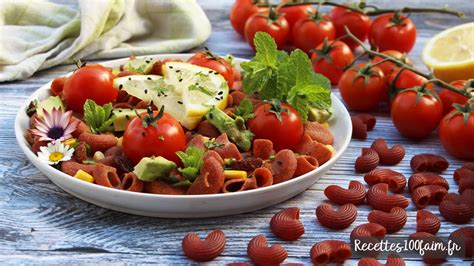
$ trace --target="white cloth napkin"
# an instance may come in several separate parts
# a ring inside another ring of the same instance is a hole
[[[69,63],[76,59],[97,59],[123,57],[134,55],[181,52],[202,44],[209,37],[211,30],[211,24],[200,6],[193,0],[79,0],[79,10],[75,10],[69,7],[40,0],[0,0],[0,82],[27,78],[31,76],[37,71],[64,63]]]

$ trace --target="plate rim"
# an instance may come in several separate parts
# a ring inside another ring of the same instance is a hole
[[[98,193],[111,193],[115,196],[120,196],[141,197],[155,199],[177,200],[181,201],[197,199],[201,200],[206,199],[212,200],[217,199],[247,196],[279,189],[283,187],[290,187],[320,172],[326,172],[326,168],[331,167],[342,155],[347,149],[351,140],[352,130],[351,126],[348,127],[348,131],[346,137],[342,142],[341,147],[331,159],[320,167],[302,175],[278,184],[251,190],[241,191],[233,193],[199,194],[201,195],[180,195],[158,194],[129,191],[111,188],[92,183],[86,182],[73,177],[55,168],[41,162],[28,146],[24,135],[25,133],[21,127],[22,117],[26,115],[25,111],[32,100],[37,99],[39,94],[43,92],[51,84],[52,80],[38,87],[23,103],[17,113],[15,119],[15,135],[17,142],[21,149],[28,159],[39,171],[50,179],[49,174],[53,175],[57,175],[67,182],[71,182],[80,189],[94,190]],[[158,58],[168,58],[173,57],[182,59],[186,59],[194,55],[190,53],[183,53],[181,54],[158,54],[137,56],[137,58],[149,57]],[[342,116],[340,119],[344,118],[351,124],[349,112],[341,101],[332,92],[331,97],[333,104],[337,104],[342,111]],[[108,66],[120,64],[124,60],[128,59],[128,57],[98,62],[97,64]],[[248,59],[233,57],[239,63],[249,61]],[[65,74],[70,75],[72,71]]]

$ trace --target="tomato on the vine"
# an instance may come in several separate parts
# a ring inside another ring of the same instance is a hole
[[[285,6],[281,7],[278,11],[278,13],[283,14],[283,15],[287,21],[290,29],[290,32],[295,26],[297,21],[308,17],[310,13],[314,13],[315,9],[310,5],[296,5],[294,6]]]
[[[351,50],[344,42],[338,41],[328,41],[330,42],[325,41],[313,50],[311,51],[313,52],[311,58],[313,66],[313,70],[318,73],[320,73],[327,77],[331,82],[333,84],[337,84],[339,80],[343,73],[343,70],[352,63],[353,59],[353,55]]]
[[[376,107],[381,100],[382,100],[388,91],[388,88],[385,84],[385,80],[383,72],[376,66],[374,67],[369,63],[367,64],[361,64],[346,71],[344,73],[341,77],[339,83],[339,90],[344,101],[349,108],[355,111],[368,111]]]
[[[342,7],[335,7],[327,14],[334,24],[336,31],[336,38],[339,38],[347,34],[345,28],[346,25],[351,33],[363,42],[367,39],[368,33],[370,28],[371,22],[370,18],[366,15],[358,12],[352,11]],[[344,42],[353,50],[360,45],[355,41],[349,37],[345,37],[340,40]]]
[[[259,7],[254,4],[252,0],[236,0],[230,11],[230,21],[232,26],[236,32],[243,36],[244,36],[245,26],[247,19],[252,15],[258,12],[264,12],[269,8],[263,7]]]
[[[404,90],[397,94],[392,103],[391,108],[391,115],[394,125],[403,136],[414,139],[420,139],[428,136],[438,125],[443,115],[443,108],[441,102],[431,90],[422,86],[411,89]]]
[[[297,21],[295,25],[292,29],[292,39],[294,46],[300,49],[309,54],[311,49],[313,49],[322,44],[325,39],[332,40],[335,38],[335,29],[333,24],[326,16],[322,16],[318,13],[314,13],[307,17],[308,18],[303,18]]]
[[[452,105],[455,103],[461,104],[461,105],[465,104],[468,100],[468,98],[464,96],[446,89],[442,89],[439,95],[439,96],[442,101],[444,114],[446,114],[455,108]],[[461,91],[466,91],[465,87],[466,81],[467,80],[459,80],[449,83],[453,86],[457,88]],[[473,92],[474,90],[474,81],[471,81],[472,87],[471,86]]]
[[[177,120],[167,113],[166,114],[163,108],[158,112],[150,109],[145,113],[141,114],[140,117],[136,117],[129,122],[124,132],[123,139],[123,153],[136,164],[144,157],[157,156],[161,156],[180,165],[180,160],[175,152],[184,150],[186,143],[186,138],[183,129]]]
[[[406,64],[411,65],[412,65],[411,60],[406,56],[407,55],[396,50],[387,50],[380,53],[382,53],[383,54],[393,58],[401,61]],[[387,76],[399,68],[395,63],[388,61],[385,62],[377,64],[377,68],[378,66],[386,76]],[[375,56],[372,62],[375,64],[379,62],[384,60],[383,58],[379,56]]]
[[[225,59],[206,50],[207,51],[200,51],[188,59],[188,63],[212,69],[216,71],[223,76],[226,80],[229,88],[232,88],[234,81],[234,71],[232,65]]]
[[[400,73],[397,78],[397,74],[401,71],[399,70],[395,70],[391,72],[388,76],[386,80],[388,86],[389,84],[389,86],[394,82],[392,81],[396,78],[394,85],[396,90],[400,90],[410,88],[412,88],[416,86],[421,86],[428,81],[427,80],[427,79],[407,69],[403,69],[401,73]],[[430,84],[429,88],[432,85]]]
[[[296,110],[287,104],[282,104],[277,101],[273,101],[262,105],[255,110],[255,117],[248,120],[248,127],[251,132],[255,134],[255,139],[268,139],[272,141],[276,151],[283,149],[293,149],[300,141],[304,132],[303,124],[300,116]]]
[[[474,160],[474,109],[472,103],[465,103],[464,106],[459,104],[455,104],[455,108],[442,119],[439,128],[439,136],[442,144],[447,151],[452,155],[460,159],[469,160]]]
[[[253,42],[256,32],[261,31],[267,33],[274,39],[278,49],[282,49],[288,39],[289,35],[289,28],[287,20],[281,14],[277,14],[272,7],[268,12],[260,12],[253,15],[247,20],[245,27],[245,37],[250,46],[255,50],[254,42]]]
[[[410,52],[414,45],[416,40],[416,25],[407,17],[402,15],[398,12],[380,15],[373,21],[369,31],[369,41],[373,48],[381,51],[390,50],[396,50],[403,53],[407,53]]]
[[[89,65],[83,66],[76,70],[66,81],[63,88],[63,95],[65,103],[69,109],[71,109],[75,112],[82,113],[84,104],[87,99],[90,99],[99,105],[103,105],[107,103],[112,102],[118,97],[118,90],[113,87],[113,82],[114,76],[110,69],[98,64],[93,65]]]

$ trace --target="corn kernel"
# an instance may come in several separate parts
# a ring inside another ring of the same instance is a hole
[[[123,141],[123,137],[119,137],[121,138],[117,138],[117,145],[118,147],[122,147]]]
[[[325,145],[331,152],[333,155],[336,151],[335,148],[331,145]]]
[[[77,142],[78,141],[74,138],[71,138],[66,140],[62,143],[65,145],[68,145],[70,147],[74,146]]]
[[[238,170],[225,170],[224,173],[226,179],[243,179],[247,178],[247,172]]]
[[[92,183],[94,182],[94,180],[93,176],[86,172],[82,170],[78,170],[75,175],[74,177],[87,182]]]
[[[97,162],[98,161],[99,161],[105,158],[105,155],[101,152],[100,151],[96,151],[93,156],[92,159]]]
[[[233,158],[225,158],[224,161],[224,165],[228,166],[230,165],[235,161],[237,161]]]
[[[325,122],[321,123],[324,127],[329,128],[329,123],[328,122]]]

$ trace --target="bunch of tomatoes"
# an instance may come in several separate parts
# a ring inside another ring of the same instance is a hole
[[[304,51],[311,56],[314,71],[325,75],[333,85],[339,86],[341,96],[349,109],[360,112],[372,111],[382,102],[388,102],[393,122],[398,131],[407,138],[419,140],[428,137],[439,125],[439,133],[441,142],[448,152],[461,159],[474,159],[474,101],[467,103],[469,98],[443,87],[438,95],[432,83],[416,71],[411,71],[385,59],[386,56],[396,59],[411,67],[411,61],[406,55],[414,46],[416,39],[416,26],[409,18],[397,12],[379,15],[373,21],[364,13],[336,6],[327,15],[321,14],[310,5],[295,5],[283,6],[275,10],[271,8],[254,5],[251,0],[236,0],[230,14],[231,24],[238,33],[244,36],[252,48],[255,32],[264,31],[271,35],[280,49],[289,44]],[[373,50],[380,51],[385,57],[375,56],[367,62],[353,66],[355,59],[353,52],[367,38]],[[458,80],[450,84],[462,91],[472,91],[473,81]],[[346,27],[357,40],[347,36]]]
[[[283,48],[286,43],[291,44],[309,54],[313,48],[320,49],[324,39],[331,41],[339,39],[353,51],[359,44],[346,36],[345,25],[359,40],[364,41],[368,38],[372,46],[382,51],[393,49],[403,52],[408,52],[413,48],[416,38],[416,27],[410,19],[397,12],[378,16],[372,22],[368,15],[338,6],[334,7],[327,15],[321,14],[309,4],[283,6],[276,9],[256,6],[253,0],[236,0],[230,14],[230,20],[234,29],[246,39],[249,45],[253,47],[253,39],[256,32],[261,31],[268,33],[273,37],[279,49]],[[355,4],[352,8],[358,8]]]

